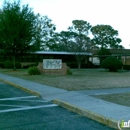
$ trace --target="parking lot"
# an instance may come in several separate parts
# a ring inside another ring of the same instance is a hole
[[[0,82],[0,130],[105,130],[114,130],[108,127],[89,119],[81,116],[75,113],[71,112],[52,103],[44,100],[40,98],[22,91],[11,86],[7,85],[4,83]]]

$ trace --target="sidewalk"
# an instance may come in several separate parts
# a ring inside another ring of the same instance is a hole
[[[130,120],[130,107],[123,106],[112,103],[99,99],[89,96],[91,95],[95,95],[104,94],[113,93],[130,92],[130,88],[120,88],[95,90],[91,90],[73,91],[69,91],[56,88],[50,86],[44,85],[38,84],[40,83],[33,82],[15,77],[10,76],[2,74],[0,74],[0,81],[2,81],[6,83],[14,86],[34,94],[38,96],[40,96],[44,99],[50,101],[52,101],[60,106],[61,106],[79,114],[90,118],[99,122],[105,124],[109,126],[117,129],[118,127],[117,125],[119,120],[123,119],[126,121]]]

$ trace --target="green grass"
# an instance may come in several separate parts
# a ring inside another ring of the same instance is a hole
[[[104,100],[109,101],[107,102],[112,102],[117,104],[126,106],[130,107],[130,93],[121,93],[119,94],[115,94],[101,95],[94,95],[94,97]]]
[[[43,84],[44,84],[60,88],[67,90],[76,90],[93,89],[109,88],[124,87],[128,87],[130,86],[129,83],[130,72],[123,71],[117,72],[108,72],[103,69],[84,69],[78,70],[76,69],[70,70],[74,73],[71,75],[43,75],[45,74],[39,75],[30,75],[27,73],[27,69],[19,69],[15,71],[14,71],[10,69],[0,69],[0,72],[6,74],[18,77],[25,79]]]

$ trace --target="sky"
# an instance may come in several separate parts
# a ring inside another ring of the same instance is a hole
[[[130,8],[129,6],[130,0],[21,0],[21,4],[23,5],[28,4],[30,8],[32,8],[35,13],[39,13],[44,16],[45,15],[47,15],[52,21],[56,26],[58,32],[62,31],[63,30],[67,30],[68,27],[72,25],[72,20],[84,20],[88,22],[93,26],[97,25],[98,24],[110,25],[111,26],[116,30],[118,30],[119,35],[117,36],[122,39],[121,45],[123,45],[126,49],[130,49],[130,17],[129,19]],[[0,0],[0,8],[1,8],[4,1],[5,0]],[[11,2],[14,0],[8,0]]]

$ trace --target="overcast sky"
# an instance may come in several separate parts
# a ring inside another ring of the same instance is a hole
[[[68,26],[71,26],[72,24],[72,20],[84,20],[88,22],[93,26],[99,24],[104,24],[111,25],[116,31],[117,29],[119,33],[119,37],[122,39],[122,43],[121,43],[126,49],[130,48],[130,17],[129,19],[130,13],[129,15],[130,11],[130,0],[21,0],[21,3],[24,4],[29,4],[29,7],[33,8],[33,9],[35,13],[39,13],[42,15],[47,15],[51,20],[52,18],[52,22],[56,25],[57,31],[67,30]],[[0,5],[2,8],[2,4],[4,0],[0,0]],[[14,0],[9,0],[12,1]]]

